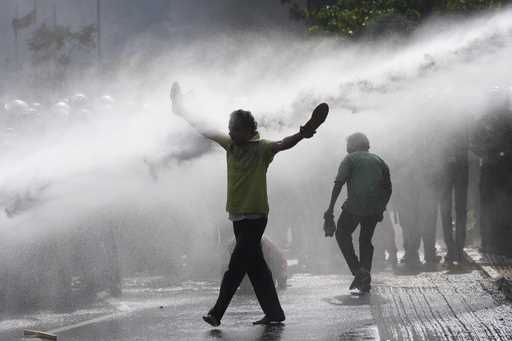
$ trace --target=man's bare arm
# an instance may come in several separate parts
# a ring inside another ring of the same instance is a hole
[[[333,215],[334,207],[343,187],[343,183],[341,182],[335,182],[335,183],[332,190],[330,202],[329,206],[327,210],[323,216],[328,215],[332,216]]]
[[[293,148],[296,145],[304,138],[301,132],[299,132],[295,134],[284,138],[281,140],[273,143],[272,146],[272,151],[275,153]]]
[[[300,141],[305,138],[309,138],[313,137],[316,132],[316,130],[325,120],[327,116],[329,111],[329,106],[325,103],[321,103],[314,109],[310,119],[302,126],[300,128],[299,132],[293,135],[289,136],[285,138],[280,141],[274,143],[272,147],[274,153],[275,153],[293,148]]]
[[[172,106],[172,110],[176,115],[181,117],[202,135],[207,138],[212,140],[218,142],[218,140],[225,137],[225,135],[218,131],[209,127],[204,123],[196,120],[187,112],[183,104],[183,97],[179,83],[174,82],[171,89],[170,95]]]

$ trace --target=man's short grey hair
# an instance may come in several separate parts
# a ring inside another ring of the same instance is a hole
[[[368,137],[364,134],[360,132],[356,132],[347,137],[347,145],[351,147],[352,150],[357,151],[368,151],[370,147],[370,143]]]

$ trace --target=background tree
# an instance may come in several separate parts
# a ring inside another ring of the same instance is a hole
[[[399,32],[404,33],[409,32],[434,13],[449,14],[468,14],[473,12],[491,8],[498,8],[510,4],[512,0],[307,0],[305,4],[301,5],[295,0],[282,0],[280,2],[290,7],[290,14],[292,18],[305,21],[309,32],[314,33],[320,32],[334,34],[349,38],[355,38],[365,35],[376,35]]]
[[[96,29],[94,25],[85,26],[76,31],[66,26],[55,26],[51,27],[43,23],[38,29],[34,31],[31,37],[28,41],[28,47],[31,52],[33,65],[43,71],[42,78],[49,80],[62,81],[65,77],[67,71],[72,61],[72,56],[79,51],[87,51],[95,48],[96,44]]]

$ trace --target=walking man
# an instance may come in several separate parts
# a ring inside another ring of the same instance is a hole
[[[213,326],[218,326],[231,300],[246,273],[254,288],[255,293],[265,317],[253,323],[268,325],[284,321],[285,317],[277,295],[272,275],[263,257],[261,239],[266,227],[269,209],[267,195],[266,172],[276,153],[292,148],[304,138],[311,138],[320,124],[325,120],[328,112],[328,106],[322,103],[316,108],[310,120],[295,134],[276,142],[261,139],[257,129],[257,124],[250,111],[238,110],[231,113],[229,124],[229,135],[208,130],[193,122],[191,117],[183,109],[181,92],[178,84],[174,83],[171,92],[172,105],[174,113],[184,118],[205,137],[217,143],[226,150],[227,160],[227,204],[226,209],[232,222],[236,241],[227,270],[223,276],[217,301],[213,308],[203,317],[204,321]]]
[[[367,137],[361,133],[354,133],[347,138],[347,155],[341,162],[332,192],[329,208],[324,215],[325,221],[332,221],[334,216],[334,207],[343,185],[347,184],[348,197],[342,207],[342,211],[338,221],[335,236],[341,251],[354,277],[349,289],[359,289],[361,293],[369,293],[371,286],[371,271],[373,252],[372,238],[377,223],[383,219],[383,213],[390,198],[392,190],[389,168],[383,160],[378,156],[369,152],[370,145]],[[359,242],[360,257],[355,254],[352,238],[352,234],[359,224],[361,228]],[[327,236],[332,236],[334,231],[326,231]]]

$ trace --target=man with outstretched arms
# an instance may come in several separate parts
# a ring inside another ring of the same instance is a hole
[[[377,223],[383,219],[383,213],[390,198],[392,190],[389,169],[385,162],[378,156],[369,152],[370,145],[367,137],[361,133],[354,133],[347,138],[347,155],[341,162],[332,192],[329,207],[324,215],[325,223],[324,227],[326,236],[335,236],[342,253],[352,273],[355,277],[349,289],[358,289],[362,293],[368,293],[370,289],[371,278],[370,274],[373,254],[372,238]],[[334,206],[345,182],[347,186],[347,199],[343,205],[341,214],[336,227],[334,223]],[[359,242],[360,257],[355,254],[352,238],[352,234],[359,224],[361,228]]]
[[[269,208],[268,204],[266,175],[268,167],[277,153],[292,148],[304,138],[311,138],[320,124],[325,120],[329,107],[323,103],[316,108],[310,120],[295,134],[276,142],[261,139],[257,129],[257,124],[250,111],[238,110],[231,113],[229,123],[229,135],[207,129],[187,114],[182,105],[182,97],[179,85],[174,82],[171,92],[172,105],[174,113],[184,118],[204,136],[220,145],[226,150],[227,160],[227,204],[226,209],[233,224],[236,243],[231,256],[228,268],[223,277],[217,302],[203,318],[209,325],[218,326],[233,296],[246,273],[249,277],[260,305],[265,315],[253,324],[269,324],[280,323],[286,319],[279,301],[272,276],[262,254],[261,239],[266,227]]]

